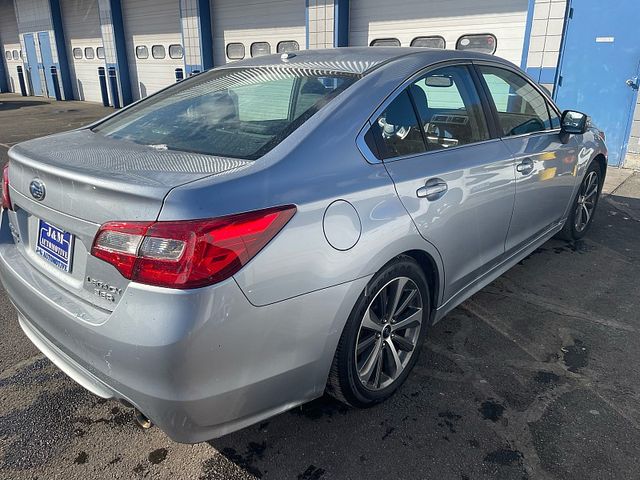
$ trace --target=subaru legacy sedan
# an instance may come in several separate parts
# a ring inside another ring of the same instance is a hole
[[[178,442],[196,442],[227,434],[328,393],[348,405],[364,408],[384,401],[402,385],[413,368],[430,325],[556,234],[573,241],[585,235],[592,222],[606,170],[607,154],[603,135],[582,112],[558,110],[548,94],[511,63],[492,56],[458,51],[379,47],[303,51],[228,64],[185,80],[87,127],[18,144],[11,149],[3,177],[0,258],[0,278],[18,312],[18,320],[27,337],[67,375],[98,396],[117,399],[137,409],[142,423],[157,425]]]

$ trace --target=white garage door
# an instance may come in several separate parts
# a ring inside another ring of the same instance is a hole
[[[447,49],[470,47],[477,42],[488,42],[488,46],[493,47],[491,37],[482,34],[490,34],[495,38],[497,45],[495,54],[518,64],[520,63],[524,39],[528,0],[406,0],[402,2],[391,2],[387,0],[352,0],[350,8],[350,25],[349,44],[356,46],[369,45],[376,40],[387,40],[392,44],[396,39],[403,46],[410,46],[413,40],[420,37],[426,37],[424,42],[433,45],[444,42]]]
[[[175,82],[175,68],[184,68],[184,61],[181,37],[179,0],[123,0],[122,5],[130,75],[134,100],[145,97]]]
[[[210,0],[214,49],[214,65],[221,65],[232,60],[271,53],[277,53],[280,46],[280,52],[304,48],[306,44],[305,11],[305,3],[300,0],[249,0],[245,1],[231,0]]]
[[[20,89],[17,71],[17,66],[23,65],[21,57],[21,48],[19,40],[17,22],[14,10],[13,0],[0,0],[0,43],[2,57],[8,77],[9,89],[13,92],[19,93]]]
[[[97,2],[93,0],[62,0],[61,5],[67,52],[71,74],[74,99],[101,102],[102,98],[98,74],[98,67],[105,67],[104,53]]]

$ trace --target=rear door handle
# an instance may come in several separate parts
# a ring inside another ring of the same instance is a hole
[[[529,158],[526,158],[520,163],[516,166],[516,170],[524,175],[526,175],[532,172],[534,167],[533,161]]]
[[[434,178],[428,180],[423,187],[419,188],[416,192],[417,197],[426,199],[432,201],[436,200],[440,198],[448,191],[448,187],[447,183],[443,180],[439,178]]]

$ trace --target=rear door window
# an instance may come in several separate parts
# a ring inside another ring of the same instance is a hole
[[[428,149],[432,150],[452,147],[488,140],[490,137],[480,99],[467,67],[463,66],[452,66],[433,71],[411,85],[409,89],[414,100],[425,134]]]
[[[511,136],[534,133],[552,129],[552,122],[545,97],[529,82],[523,77],[509,70],[490,66],[478,66],[479,70],[488,90],[490,96],[496,108],[499,122],[503,136]]]

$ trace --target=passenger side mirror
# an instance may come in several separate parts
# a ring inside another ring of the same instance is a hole
[[[587,121],[588,117],[586,114],[575,111],[567,110],[562,113],[561,120],[561,133],[566,134],[584,134],[587,130]]]

